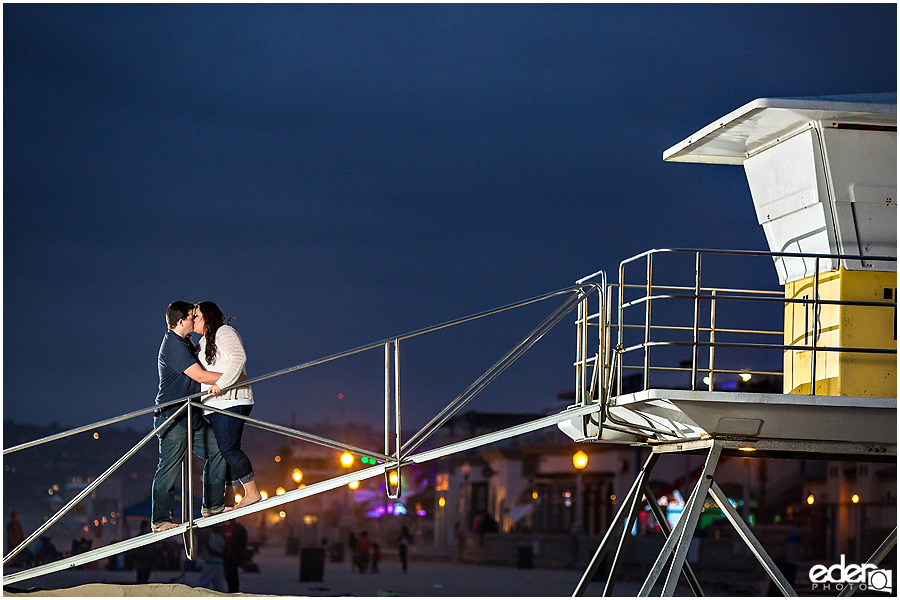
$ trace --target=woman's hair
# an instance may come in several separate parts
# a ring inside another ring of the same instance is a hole
[[[206,340],[205,356],[207,364],[214,364],[217,351],[215,340],[217,330],[223,325],[230,321],[231,318],[226,319],[223,313],[215,303],[210,301],[201,301],[194,306],[200,311],[203,316],[205,324],[205,330],[203,334]]]
[[[167,325],[171,329],[177,326],[179,321],[186,318],[191,311],[193,307],[190,303],[183,301],[174,301],[167,307],[166,316]]]

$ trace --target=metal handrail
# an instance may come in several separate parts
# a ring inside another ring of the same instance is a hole
[[[715,367],[715,349],[720,348],[737,348],[811,352],[810,381],[815,382],[816,357],[823,352],[870,354],[897,354],[894,349],[821,345],[819,338],[822,333],[819,322],[822,309],[827,306],[881,307],[896,307],[896,301],[829,300],[821,298],[818,285],[821,261],[863,260],[869,263],[896,263],[896,257],[759,251],[680,249],[656,249],[643,252],[620,262],[618,289],[618,320],[613,326],[618,330],[619,348],[622,353],[643,350],[643,366],[617,364],[618,392],[622,391],[623,369],[642,369],[644,377],[643,388],[649,390],[649,375],[651,371],[692,372],[691,388],[696,389],[698,370],[698,350],[709,348],[709,368],[701,370],[709,375],[709,389],[713,390],[713,374],[735,372],[758,374],[775,374],[771,371],[723,369]],[[782,292],[716,287],[701,284],[701,257],[705,255],[732,255],[736,256],[804,259],[813,281],[813,298],[785,298]],[[771,331],[716,327],[716,308],[723,300],[731,304],[740,302],[777,303],[783,306],[798,305],[812,307],[814,316],[812,341],[802,344],[793,343],[775,344],[716,340],[716,334],[748,335],[784,335],[784,331]],[[677,254],[694,255],[694,285],[661,285],[653,279],[653,257],[661,254]],[[651,305],[667,300],[694,302],[694,316],[692,325],[653,324]],[[652,363],[649,350],[664,347],[686,347],[692,350],[691,368],[659,366]],[[645,281],[626,282],[625,266],[645,260]],[[625,309],[643,306],[643,324],[625,323]],[[656,339],[653,334],[665,331],[691,333],[689,341]],[[699,324],[700,303],[710,305],[710,326]],[[626,330],[643,331],[641,338],[625,346],[624,334]],[[625,300],[625,290],[641,290],[644,294]],[[815,394],[815,385],[811,382],[810,393]],[[701,335],[708,335],[709,341],[702,340]]]
[[[222,391],[245,386],[383,346],[386,351],[386,399],[385,450],[384,454],[237,414],[228,412],[229,416],[244,420],[249,425],[328,447],[372,456],[397,469],[404,464],[409,464],[411,453],[458,411],[528,350],[574,308],[581,305],[599,287],[594,284],[585,284],[559,290],[408,333],[297,365],[233,384]],[[401,446],[399,434],[400,424],[399,391],[399,341],[427,334],[443,329],[525,306],[565,294],[570,294],[563,304],[435,418]],[[160,431],[185,412],[195,408],[221,413],[225,411],[194,401],[206,394],[201,392],[178,399],[4,449],[4,455],[30,448],[153,412],[162,408],[179,406],[165,421],[153,430],[73,499],[4,558],[4,564],[11,560],[95,489]],[[187,494],[190,499],[187,512],[185,548],[189,559],[194,555],[192,502],[193,479],[191,471],[192,461],[188,460]],[[389,383],[391,360],[389,349],[393,345],[394,370],[395,446],[394,452],[390,454],[389,441],[390,420],[387,413],[391,399],[391,392]],[[187,457],[192,451],[192,444],[188,444]],[[383,471],[387,476],[387,465]]]

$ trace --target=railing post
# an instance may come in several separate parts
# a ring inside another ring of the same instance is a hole
[[[818,255],[815,260],[814,286],[813,297],[812,341],[810,385],[810,395],[816,396],[816,362],[818,322],[819,298],[819,259]]]
[[[193,509],[193,470],[192,465],[193,439],[192,404],[189,399],[187,406],[187,447],[185,456],[187,476],[187,485],[185,485],[184,475],[185,469],[183,462],[182,475],[182,517],[184,522],[186,514],[187,526],[184,536],[184,541],[186,557],[190,560],[194,560]]]
[[[587,298],[583,298],[579,302],[577,310],[576,323],[576,392],[575,404],[582,407],[587,401],[586,385],[587,377],[587,317],[588,313]]]
[[[649,389],[649,356],[650,350],[649,346],[651,334],[651,306],[652,284],[652,262],[653,254],[648,252],[647,256],[646,275],[645,316],[644,339],[644,354],[643,377],[643,389]]]
[[[697,367],[698,353],[699,331],[699,307],[701,287],[700,283],[701,279],[701,253],[697,251],[695,261],[695,284],[694,307],[693,337],[692,342],[692,356],[691,379],[691,390],[697,390]]]
[[[716,290],[711,291],[710,326],[710,334],[709,339],[710,343],[709,354],[709,376],[708,391],[713,391],[714,387],[714,372],[715,344],[716,303]]]
[[[395,488],[390,481],[390,470],[385,470],[385,486],[387,497],[391,499],[399,499],[401,492],[401,479],[400,466],[401,444],[400,432],[401,426],[400,403],[400,388],[399,381],[400,377],[399,362],[399,337],[385,344],[385,455],[392,456],[396,463],[395,469],[397,476],[397,483]],[[391,374],[392,358],[393,360],[393,399],[391,391]],[[393,401],[393,428],[391,421],[391,405]],[[394,449],[391,453],[390,442],[392,438],[394,442]],[[393,353],[390,351],[393,343]]]
[[[618,309],[618,320],[617,325],[618,331],[617,336],[618,340],[617,345],[617,349],[624,349],[624,302],[624,263],[620,263],[619,270],[619,286]],[[622,386],[623,364],[624,358],[620,357],[616,372],[617,391],[617,395],[621,395],[622,391]]]

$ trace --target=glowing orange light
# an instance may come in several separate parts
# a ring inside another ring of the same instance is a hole
[[[279,486],[276,490],[276,495],[280,496],[281,495],[285,494],[286,492],[285,488]]]
[[[588,462],[588,456],[584,452],[580,450],[574,454],[572,459],[574,467],[579,470],[583,469],[587,466]]]
[[[440,497],[438,501],[439,506],[442,508],[445,506],[446,502],[445,498],[444,497]]]
[[[299,468],[295,468],[292,473],[292,478],[295,483],[300,483],[303,477],[303,473]]]
[[[99,439],[99,433],[95,432],[93,435],[94,440]]]
[[[811,505],[814,504],[815,500],[815,498],[813,494],[809,494],[806,500],[807,504]]]
[[[282,460],[280,456],[276,455],[274,458],[274,461],[277,463],[281,462],[281,460]]]
[[[855,504],[858,503],[859,503],[860,499],[859,495],[855,494],[851,497],[851,502]]]
[[[262,500],[266,500],[269,496],[267,492],[263,490],[260,490],[260,494],[262,498]]]
[[[348,484],[348,486],[351,490],[355,490],[359,488],[361,482],[357,481],[353,481]]]
[[[344,452],[340,457],[340,461],[341,465],[345,468],[349,468],[353,465],[354,459],[353,455],[348,452]]]
[[[397,472],[392,470],[389,474],[389,483],[392,485],[397,485],[397,484],[399,480],[399,476]]]

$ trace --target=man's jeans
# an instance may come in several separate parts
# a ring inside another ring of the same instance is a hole
[[[175,483],[181,472],[181,462],[185,458],[187,449],[187,416],[182,416],[157,434],[159,442],[159,463],[153,479],[152,496],[152,525],[158,525],[165,522],[173,522]],[[193,453],[206,461],[203,470],[203,490],[202,507],[209,509],[214,509],[224,506],[225,462],[220,453],[213,433],[210,427],[200,416],[198,411],[194,411]],[[154,416],[154,429],[166,421],[167,416]]]

